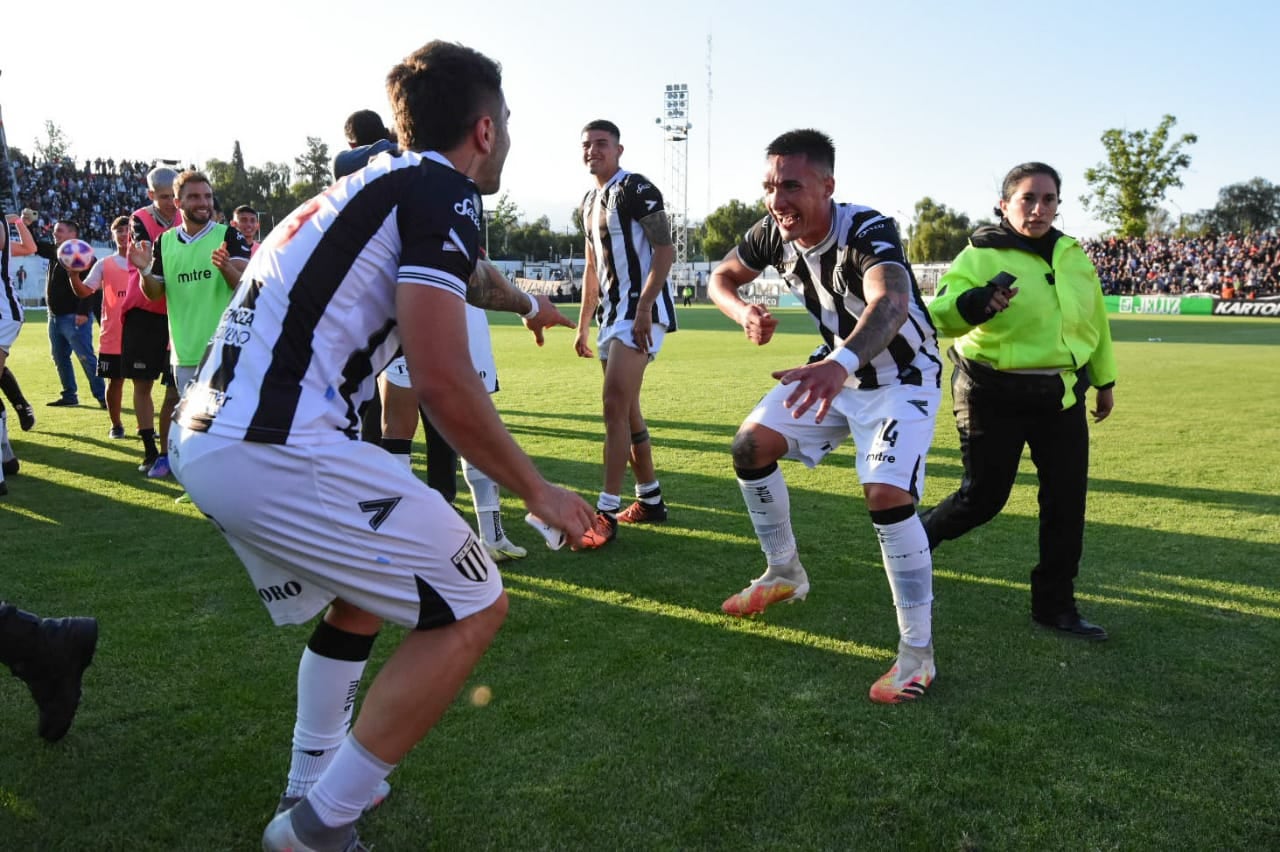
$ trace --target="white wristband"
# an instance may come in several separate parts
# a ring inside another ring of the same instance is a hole
[[[840,345],[823,359],[827,361],[835,361],[845,368],[849,375],[853,375],[860,365],[860,361],[857,355],[850,350]]]
[[[530,320],[538,314],[539,310],[539,303],[537,298],[533,294],[528,294],[531,301],[531,308],[528,312],[521,315],[524,320]]]

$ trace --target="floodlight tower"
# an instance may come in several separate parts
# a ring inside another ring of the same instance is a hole
[[[691,126],[689,119],[689,97],[687,84],[666,84],[664,95],[664,116],[655,120],[662,126],[666,141],[664,152],[666,204],[675,252],[672,278],[678,287],[688,280],[687,209],[687,192],[688,184],[687,153],[688,133]]]

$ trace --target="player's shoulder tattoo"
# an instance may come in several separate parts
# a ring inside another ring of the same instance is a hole
[[[659,210],[640,219],[639,223],[646,237],[652,246],[663,246],[672,244],[671,229],[669,219],[665,211]]]

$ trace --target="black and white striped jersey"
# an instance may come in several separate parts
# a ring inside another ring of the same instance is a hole
[[[864,274],[881,263],[893,263],[906,268],[913,285],[908,317],[888,347],[850,375],[847,386],[871,389],[893,384],[940,386],[941,366],[936,332],[908,263],[893,220],[866,206],[833,203],[833,228],[825,240],[809,250],[783,240],[772,216],[766,216],[749,230],[736,249],[739,260],[752,271],[763,271],[767,266],[774,265],[793,294],[801,300],[813,318],[826,344],[833,347],[849,336],[866,306],[863,285]]]
[[[24,311],[15,288],[10,277],[11,261],[9,225],[5,220],[0,238],[3,242],[0,252],[0,320],[8,320],[22,322],[24,317]]]
[[[295,210],[286,221],[274,229],[251,260],[203,358],[195,383],[185,392],[178,419],[188,429],[249,441],[297,445],[318,444],[358,437],[358,409],[374,394],[374,378],[390,361],[400,347],[395,311],[396,285],[435,286],[465,298],[467,282],[477,262],[483,203],[474,184],[435,152],[382,155]]]
[[[595,269],[600,287],[600,301],[596,313],[597,322],[602,330],[620,320],[634,320],[642,289],[649,273],[653,251],[639,220],[665,209],[661,192],[645,176],[620,169],[604,186],[590,190],[583,199],[582,219],[587,241],[595,257]],[[673,289],[668,280],[660,297],[656,300],[653,311],[653,322],[663,324],[668,334],[677,331]]]

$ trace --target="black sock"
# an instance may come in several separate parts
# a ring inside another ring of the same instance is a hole
[[[154,429],[144,429],[137,432],[144,444],[144,448],[145,456],[149,458],[158,456],[156,441],[156,433]]]
[[[23,407],[29,405],[22,392],[17,380],[11,369],[6,366],[0,374],[0,390],[2,390],[5,397],[16,407]]]

